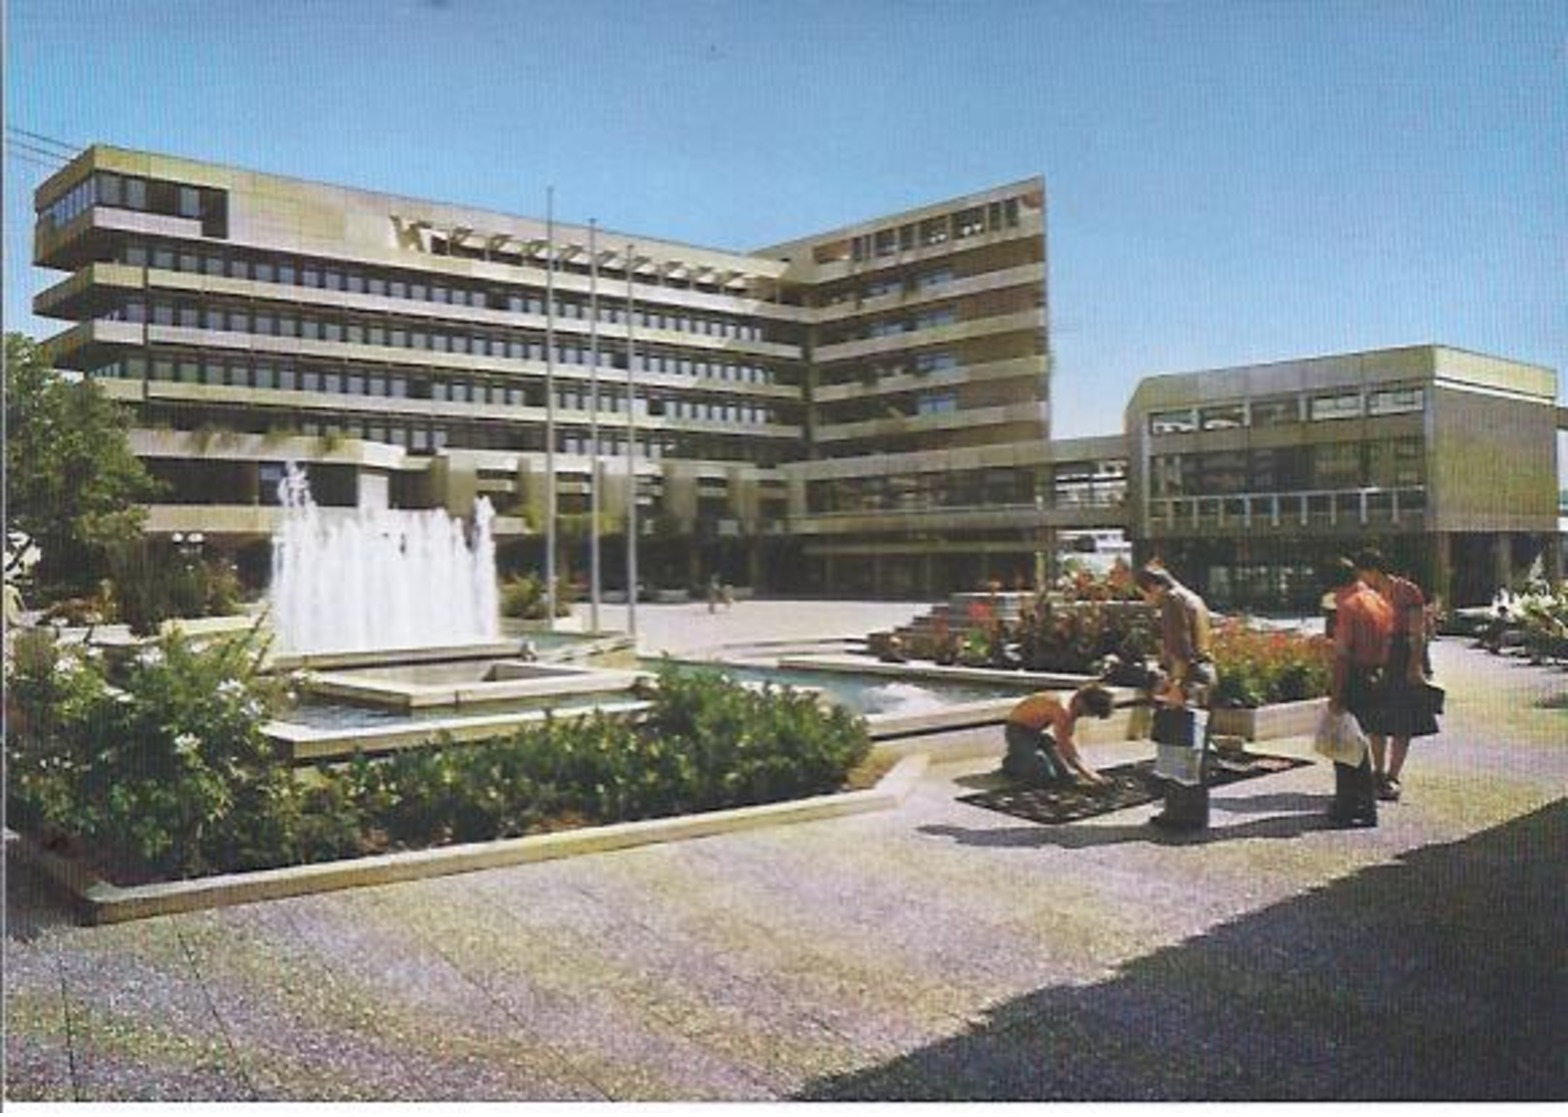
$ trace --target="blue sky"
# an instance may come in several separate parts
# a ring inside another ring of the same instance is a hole
[[[1046,176],[1055,373],[1053,430],[1064,436],[1118,431],[1129,391],[1146,374],[1433,341],[1551,366],[1568,381],[1568,5],[1559,0],[1154,3],[981,0],[790,2],[451,0],[8,0],[6,5],[5,328],[49,332],[25,308],[49,277],[30,268],[31,190],[48,172],[12,143],[16,127],[77,145],[98,141],[509,212],[542,216],[546,186],[554,184],[557,218],[716,247],[748,249],[1036,174]]]

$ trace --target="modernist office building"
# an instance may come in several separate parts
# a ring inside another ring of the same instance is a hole
[[[35,263],[70,273],[35,299],[37,313],[77,323],[45,344],[55,365],[92,375],[136,411],[135,449],[168,487],[148,519],[152,533],[199,530],[218,544],[259,555],[277,517],[275,485],[287,460],[307,464],[318,504],[347,507],[445,505],[462,514],[485,492],[501,510],[497,534],[540,545],[547,461],[557,470],[558,511],[583,547],[592,463],[599,458],[610,536],[625,524],[627,460],[634,460],[644,573],[656,583],[690,584],[715,571],[730,580],[799,591],[836,588],[835,556],[890,553],[920,534],[901,524],[841,516],[871,507],[840,463],[982,452],[991,445],[1048,446],[1044,184],[1037,178],[746,255],[272,176],[95,145],[38,189]],[[937,502],[970,506],[1005,499],[1029,515],[961,525],[937,570],[923,557],[887,588],[974,580],[995,563],[1026,570],[1040,533],[1031,472],[1021,481],[1008,457],[1005,478],[980,461]]]
[[[495,527],[514,564],[541,567],[547,468],[554,467],[564,570],[584,569],[591,474],[599,463],[608,582],[619,576],[629,490],[636,492],[642,576],[659,586],[697,585],[710,574],[772,591],[912,597],[1035,579],[1065,534],[1120,527],[1223,602],[1305,600],[1309,566],[1352,540],[1375,536],[1460,599],[1541,551],[1559,565],[1554,431],[1563,425],[1552,371],[1432,347],[1148,379],[1134,395],[1123,436],[1051,440],[1045,190],[1038,177],[743,254],[94,146],[38,188],[35,263],[68,274],[35,298],[37,313],[75,323],[44,346],[55,365],[93,376],[136,413],[133,447],[167,487],[147,520],[151,534],[199,531],[260,577],[278,512],[275,486],[289,460],[307,466],[317,501],[328,509],[443,506],[466,515],[481,492],[502,512]]]

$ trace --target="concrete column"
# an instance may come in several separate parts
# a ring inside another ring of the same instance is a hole
[[[1494,546],[1495,564],[1495,572],[1494,579],[1498,588],[1509,586],[1513,571],[1512,542],[1511,535],[1506,532],[1499,532],[1496,537]]]
[[[1430,591],[1432,595],[1440,597],[1451,608],[1454,600],[1453,589],[1452,536],[1446,532],[1439,532],[1432,536],[1433,555],[1432,560],[1432,585]]]
[[[1564,558],[1561,533],[1554,533],[1546,537],[1543,552],[1543,563],[1547,577],[1555,586],[1564,580]]]

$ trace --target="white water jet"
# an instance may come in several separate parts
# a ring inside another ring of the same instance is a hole
[[[916,684],[900,681],[873,686],[865,692],[868,711],[877,715],[904,716],[928,713],[945,708],[947,704],[942,698],[926,688]]]
[[[439,509],[420,511],[370,510],[323,514],[311,497],[305,474],[291,462],[278,486],[283,520],[274,538],[269,599],[277,650],[285,654],[384,650],[495,643],[501,638],[492,523],[494,512],[488,498],[480,497],[475,504],[472,547],[462,522]]]

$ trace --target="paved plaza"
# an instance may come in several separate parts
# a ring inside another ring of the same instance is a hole
[[[1445,638],[1433,654],[1451,701],[1442,736],[1414,747],[1401,804],[1385,805],[1377,831],[1323,829],[1332,773],[1324,762],[1216,789],[1209,832],[1167,837],[1145,824],[1155,804],[1060,827],[1037,826],[957,802],[994,764],[985,760],[933,764],[899,809],[582,857],[98,927],[81,927],[30,871],[11,865],[6,882],[6,1096],[8,1100],[687,1099],[1565,1099],[1568,1090],[1568,672],[1490,656]],[[642,650],[701,656],[861,635],[913,615],[917,606],[748,601],[711,615],[704,604],[639,607]],[[1136,741],[1094,750],[1100,764],[1149,755]],[[1310,756],[1304,739],[1258,747]]]

